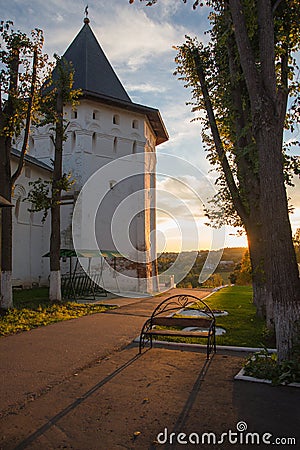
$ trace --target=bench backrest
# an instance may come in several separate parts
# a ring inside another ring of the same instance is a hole
[[[197,297],[192,295],[176,295],[169,297],[159,304],[154,310],[151,317],[151,322],[155,318],[159,317],[179,313],[183,310],[191,306],[196,304],[201,310],[201,315],[208,319],[215,319],[213,312],[205,302]]]
[[[214,319],[198,317],[199,318],[185,317],[171,317],[155,316],[157,317],[153,317],[151,321],[152,325],[164,326],[169,327],[197,327],[210,328],[211,325],[214,321]]]

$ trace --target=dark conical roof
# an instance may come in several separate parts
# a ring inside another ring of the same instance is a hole
[[[85,20],[84,25],[78,34],[68,48],[63,56],[72,63],[74,70],[74,83],[73,88],[80,89],[84,92],[86,91],[128,102],[132,102],[121,83],[105,55],[89,25],[89,20]]]
[[[82,89],[81,98],[85,98],[94,101],[144,115],[148,118],[150,124],[156,136],[156,144],[158,145],[168,140],[168,134],[158,109],[153,108],[132,102],[113,69],[98,42],[89,25],[89,20],[86,16],[84,20],[84,25],[66,51],[63,57],[72,63],[74,70],[74,78],[73,89]],[[56,67],[53,72],[53,79],[57,78]]]

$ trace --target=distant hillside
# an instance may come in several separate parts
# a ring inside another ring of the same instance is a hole
[[[231,272],[233,272],[235,265],[241,262],[242,257],[247,249],[244,247],[237,247],[233,248],[225,248],[220,262],[214,274],[220,274],[224,284],[229,283],[228,277]],[[194,288],[199,287],[198,279],[209,251],[207,250],[200,250],[193,267],[185,277],[178,285],[178,287],[192,287]],[[159,275],[163,273],[174,264],[179,254],[175,252],[165,252],[160,255],[158,259],[158,269]],[[185,260],[187,263],[191,258],[191,252],[182,252],[180,255],[180,259],[183,271],[184,272]]]

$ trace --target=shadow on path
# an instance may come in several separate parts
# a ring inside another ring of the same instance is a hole
[[[140,358],[142,355],[138,354],[130,359],[117,369],[99,382],[80,397],[57,414],[51,418],[41,427],[16,446],[14,450],[19,450],[27,448],[31,444],[37,439],[60,421],[64,417],[76,408],[106,384],[128,367]]]
[[[177,434],[182,430],[183,430],[188,420],[190,411],[191,411],[194,404],[199,393],[201,385],[204,380],[205,376],[212,361],[214,355],[213,354],[209,360],[206,359],[200,372],[195,382],[188,398],[171,432]],[[174,449],[174,444],[167,443],[163,448],[166,450]],[[152,445],[149,450],[156,449],[158,445]]]

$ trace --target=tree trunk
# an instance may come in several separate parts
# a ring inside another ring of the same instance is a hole
[[[12,284],[12,208],[2,208],[2,221],[1,244],[1,282],[0,291],[1,295],[0,300],[0,308],[7,310],[8,309],[13,307]],[[1,195],[10,202],[11,200],[11,173],[10,158],[11,140],[10,138],[0,137],[1,142],[0,143],[1,152],[0,159],[0,195]]]
[[[265,258],[262,230],[261,226],[257,221],[251,220],[251,226],[246,227],[248,242],[249,253],[251,262],[252,270],[253,296],[253,301],[257,309],[257,315],[262,318],[266,319],[267,327],[272,330],[274,323],[274,319],[272,309],[272,297],[271,292],[267,290],[265,268],[264,264]]]
[[[237,45],[241,64],[245,78],[251,106],[253,136],[257,146],[259,158],[260,202],[260,217],[262,225],[265,256],[266,286],[268,291],[272,293],[278,356],[279,361],[292,359],[295,348],[299,343],[300,303],[300,283],[289,218],[287,197],[284,182],[282,146],[284,121],[286,110],[288,88],[286,77],[282,78],[283,85],[277,89],[276,84],[277,77],[275,69],[274,40],[274,20],[271,0],[257,1],[257,12],[259,55],[259,70],[255,60],[247,30],[246,21],[241,0],[229,0],[229,5],[232,16]],[[286,62],[282,68],[282,76],[286,68]]]
[[[10,159],[12,142],[9,132],[12,132],[9,120],[16,114],[15,101],[17,94],[19,63],[19,49],[13,47],[10,52],[9,73],[9,94],[3,110],[1,91],[0,95],[1,102],[0,107],[0,165],[0,194],[10,202],[12,194],[11,163]],[[5,208],[6,210],[2,211],[1,255],[1,281],[0,290],[1,294],[0,301],[0,308],[7,309],[13,307],[12,284],[12,213],[11,208]]]
[[[2,209],[2,214],[1,253],[1,286],[0,290],[1,294],[0,308],[6,310],[13,307],[12,284],[12,209],[8,207]],[[11,201],[10,195],[5,198],[9,201]]]
[[[61,293],[60,253],[61,238],[60,235],[60,209],[61,187],[60,183],[62,178],[62,161],[63,139],[63,101],[61,89],[58,88],[56,109],[57,115],[55,138],[55,146],[54,165],[52,189],[51,225],[50,252],[50,279],[49,300],[52,302],[61,302],[62,298]]]
[[[60,262],[60,205],[56,205],[51,208],[51,226],[50,249],[50,277],[49,300],[52,302],[61,302],[61,285]]]
[[[300,306],[300,283],[297,263],[292,238],[292,233],[289,218],[287,197],[284,183],[283,168],[282,146],[281,139],[278,135],[278,124],[273,119],[275,112],[273,108],[265,109],[265,119],[257,131],[257,140],[259,152],[259,159],[261,186],[261,201],[260,205],[264,236],[266,277],[267,289],[271,291],[274,303],[274,311],[278,356],[279,360],[287,360],[292,358],[294,346],[298,345],[299,338]]]
[[[236,143],[235,151],[239,160],[238,169],[238,176],[240,184],[240,190],[247,193],[247,208],[244,204],[234,180],[220,137],[203,70],[198,52],[194,52],[193,55],[197,72],[201,86],[203,96],[212,134],[228,187],[232,198],[233,204],[245,227],[248,237],[249,251],[253,273],[252,277],[253,285],[253,298],[257,311],[258,316],[266,318],[268,327],[272,328],[273,319],[272,314],[272,306],[271,302],[272,296],[268,291],[266,286],[264,270],[264,258],[262,240],[263,242],[260,220],[260,210],[259,206],[260,186],[259,180],[253,172],[251,177],[249,177],[249,172],[253,171],[253,167],[244,155],[244,147],[246,149],[252,139],[248,136],[243,136],[242,132],[246,125],[244,118],[245,113],[242,106],[241,86],[232,88],[232,95],[236,111],[236,134],[240,136]],[[232,55],[230,60],[233,61]]]

